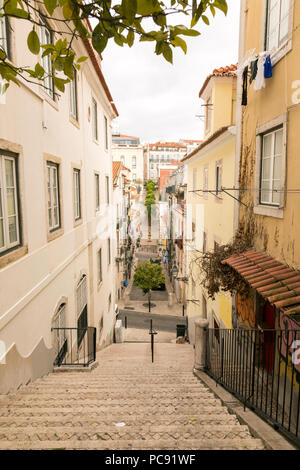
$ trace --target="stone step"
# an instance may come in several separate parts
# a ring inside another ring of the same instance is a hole
[[[86,390],[79,389],[78,391],[74,390],[66,390],[65,388],[62,390],[57,390],[53,389],[49,390],[22,391],[15,395],[8,395],[6,399],[0,400],[0,404],[7,404],[16,403],[27,400],[38,399],[44,399],[47,401],[53,397],[54,393],[57,400],[83,400],[90,399],[107,400],[108,395],[109,393],[109,400],[114,400],[118,399],[123,400],[136,400],[140,401],[147,400],[160,400],[162,396],[166,399],[175,400],[182,399],[213,398],[211,392],[205,389],[172,390],[167,390],[161,391],[156,389],[152,390],[140,390],[142,389],[124,390],[122,387],[121,390],[105,390],[103,391],[86,389]]]
[[[247,439],[236,439],[189,439],[167,440],[152,440],[142,441],[138,440],[106,441],[99,439],[93,441],[87,440],[76,441],[72,440],[58,441],[59,440],[47,441],[22,441],[22,440],[6,442],[0,440],[0,450],[47,450],[75,450],[79,449],[86,450],[264,450],[264,444],[258,439],[251,438]]]
[[[73,426],[63,427],[58,427],[54,429],[44,427],[33,427],[29,426],[25,428],[13,427],[8,428],[1,426],[0,431],[0,441],[52,441],[57,439],[58,441],[73,440],[109,440],[113,441],[124,440],[167,440],[190,439],[250,439],[251,435],[247,426],[237,425],[188,425],[184,426],[180,425],[173,425],[169,426],[159,425],[141,425],[126,426],[122,429],[115,426],[94,426],[90,425],[77,427]]]
[[[148,407],[138,404],[136,406],[128,405],[117,405],[109,407],[104,403],[98,406],[88,407],[78,403],[77,406],[71,405],[63,407],[57,405],[52,407],[46,406],[42,407],[38,406],[15,407],[12,404],[11,408],[5,407],[0,407],[0,417],[28,417],[39,416],[43,417],[48,416],[72,416],[75,418],[80,415],[91,414],[96,417],[99,416],[103,418],[107,417],[109,418],[115,416],[118,422],[127,417],[140,417],[169,416],[174,416],[174,418],[178,416],[195,416],[199,415],[230,416],[228,410],[224,407],[213,405],[209,405],[205,402],[201,407],[197,406],[186,405],[182,406],[178,405],[175,407],[169,404],[164,406],[158,403],[154,406]]]
[[[133,416],[129,416],[117,414],[113,415],[109,414],[104,418],[103,414],[87,413],[73,415],[69,414],[60,416],[54,415],[47,418],[43,416],[23,417],[14,416],[0,417],[0,432],[3,427],[11,427],[26,428],[27,426],[34,427],[50,427],[73,426],[77,427],[89,425],[92,428],[98,426],[110,426],[117,423],[124,422],[126,426],[141,425],[145,426],[154,425],[174,426],[197,425],[205,426],[212,425],[229,425],[240,424],[235,415],[221,414],[219,415],[214,413],[208,414],[200,414],[192,416],[161,416],[157,415],[153,416],[144,416],[144,414]]]
[[[81,393],[89,393],[87,392],[96,393],[96,392],[103,393],[114,393],[120,389],[129,393],[138,388],[141,393],[152,393],[156,391],[161,393],[161,395],[165,393],[176,393],[180,396],[182,393],[189,392],[197,392],[201,393],[209,389],[200,383],[190,384],[187,385],[183,384],[178,385],[174,384],[167,385],[165,384],[157,386],[157,384],[138,384],[134,383],[124,385],[119,383],[119,385],[116,390],[106,384],[98,383],[89,385],[85,383],[78,385],[77,390]],[[70,391],[70,385],[62,384],[52,385],[54,384],[40,384],[38,385],[29,385],[19,389],[18,393],[22,394],[29,393],[49,393],[54,392],[60,394],[60,393]],[[12,396],[13,392],[8,395],[2,395],[2,398],[8,396]]]
[[[39,396],[33,394],[28,396],[23,395],[14,399],[0,400],[0,409],[9,406],[13,406],[14,408],[35,406],[46,407],[55,407],[59,408],[66,407],[78,407],[89,406],[100,407],[106,404],[106,406],[135,406],[140,403],[144,405],[144,407],[151,406],[157,406],[158,402],[156,398],[148,398],[142,397],[140,400],[138,395],[134,398],[113,399],[107,396],[105,400],[100,400],[96,397],[93,399],[88,399],[84,396],[80,397],[66,395],[65,397],[58,400],[55,395]],[[159,400],[159,404],[163,406],[199,406],[204,404],[216,406],[221,406],[221,401],[209,394],[209,395],[202,397],[195,396],[191,398],[181,397],[168,398],[163,396]]]

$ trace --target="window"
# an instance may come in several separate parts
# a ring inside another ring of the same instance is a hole
[[[18,206],[18,194],[16,168],[16,157],[0,153],[0,253],[4,252],[20,244],[20,238]]]
[[[110,200],[109,182],[109,178],[110,177],[106,176],[106,194],[107,204],[109,204]]]
[[[42,58],[42,65],[45,71],[46,77],[44,81],[44,88],[47,94],[52,98],[54,98],[54,85],[52,76],[52,65],[49,53]],[[41,45],[48,45],[52,43],[52,35],[45,21],[41,18],[40,37],[40,41]]]
[[[96,141],[98,141],[98,118],[97,103],[94,98],[93,100],[92,98],[92,116],[93,134],[93,139]]]
[[[78,330],[77,333],[78,349],[85,335],[88,324],[87,307],[87,276],[83,275],[77,287],[76,297],[77,301],[77,326]]]
[[[73,66],[74,77],[72,81],[70,83],[70,113],[73,118],[77,121],[78,119],[78,115],[77,96],[77,72],[75,68]]]
[[[283,127],[272,132],[267,133],[262,136],[262,149],[261,164],[260,187],[260,203],[270,205],[280,205],[281,174],[282,170],[283,146]]]
[[[73,172],[74,192],[74,212],[75,220],[77,220],[81,218],[81,209],[80,190],[80,170],[74,168]]]
[[[216,167],[216,196],[221,197],[222,195],[222,164],[219,162],[217,162]]]
[[[107,246],[108,254],[107,252],[108,265],[112,264],[111,263],[111,242],[110,238],[108,238],[107,242]]]
[[[100,209],[100,178],[99,174],[95,174],[95,199],[96,211],[99,211]]]
[[[136,174],[133,174],[133,181],[136,181]]]
[[[135,169],[136,167],[136,156],[133,156],[132,159],[132,168]]]
[[[98,252],[97,257],[97,262],[98,280],[98,284],[100,284],[101,283],[103,279],[102,274],[102,250],[101,248]]]
[[[60,227],[60,219],[59,196],[59,190],[58,169],[58,165],[51,162],[47,162],[47,174],[48,196],[48,218],[49,230],[51,231],[55,230]]]
[[[266,39],[265,44],[266,50],[271,50],[274,48],[278,49],[287,41],[289,32],[289,26],[290,10],[291,4],[290,0],[268,0],[267,9],[267,16]]]
[[[105,149],[108,150],[108,139],[109,141],[108,136],[108,121],[106,116],[104,116],[105,133]]]
[[[8,57],[9,58],[10,58],[9,43],[9,25],[7,17],[0,17],[0,48],[5,51]],[[2,9],[3,4],[3,0],[0,0],[0,9]]]
[[[66,303],[61,304],[53,321],[52,326],[54,334],[54,342],[55,358],[54,365],[60,365],[65,357],[67,353],[68,349],[68,340],[66,336],[66,331],[63,329],[66,328]]]

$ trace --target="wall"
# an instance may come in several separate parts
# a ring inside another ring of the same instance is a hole
[[[90,60],[87,60],[78,74],[78,123],[69,117],[69,89],[54,102],[39,86],[20,84],[20,88],[13,84],[7,89],[6,104],[0,104],[0,150],[10,150],[17,154],[23,241],[21,248],[0,257],[0,339],[9,353],[6,358],[6,363],[0,365],[0,375],[4,381],[0,385],[2,393],[51,370],[53,357],[51,327],[54,316],[61,302],[65,302],[67,306],[67,326],[76,326],[76,286],[83,274],[87,274],[88,288],[88,324],[97,328],[97,347],[103,347],[111,342],[114,319],[114,293],[112,289],[114,274],[113,266],[104,265],[104,278],[101,287],[97,283],[97,252],[100,246],[104,247],[104,263],[107,263],[107,238],[113,236],[110,212],[105,209],[105,176],[109,177],[111,195],[112,191],[112,176],[110,146],[105,150],[104,115],[108,118],[110,143],[110,122],[114,114]],[[60,163],[60,181],[62,228],[50,235],[48,231],[46,162],[51,157]],[[28,29],[22,22],[12,20],[12,43],[14,64],[29,65],[36,59],[27,52],[26,40]],[[73,204],[73,166],[81,170],[81,219],[75,223]],[[94,142],[92,138],[92,123],[88,119],[92,96],[98,101],[99,142]],[[100,174],[101,212],[95,212],[95,170]],[[84,45],[76,41],[73,46],[79,55],[87,55]],[[109,309],[107,298],[112,291],[112,301]],[[103,327],[100,332],[99,325],[103,315]]]

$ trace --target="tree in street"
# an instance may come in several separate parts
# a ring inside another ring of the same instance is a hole
[[[165,283],[165,277],[162,271],[162,267],[158,265],[149,263],[151,262],[147,262],[145,263],[139,264],[135,273],[134,278],[134,285],[142,289],[145,295],[148,294],[149,314],[151,311],[151,291],[160,287]]]
[[[183,37],[197,36],[201,33],[194,28],[200,20],[209,25],[208,12],[214,17],[217,9],[227,14],[227,0],[118,0],[113,2],[109,0],[0,0],[0,32],[3,25],[7,23],[9,32],[13,34],[13,29],[10,24],[10,19],[29,23],[31,28],[27,38],[28,49],[38,59],[34,67],[27,64],[17,65],[11,61],[1,36],[0,41],[0,78],[5,84],[1,90],[5,92],[11,81],[18,85],[21,79],[31,83],[37,83],[45,87],[45,78],[52,77],[56,90],[64,92],[66,83],[74,79],[74,67],[79,70],[82,62],[88,57],[76,57],[72,46],[79,38],[90,41],[94,49],[98,54],[102,54],[110,39],[121,47],[125,45],[132,47],[135,41],[152,41],[155,45],[155,54],[162,55],[167,62],[173,63],[173,48],[181,48],[185,54],[188,47]],[[170,21],[174,14],[191,19],[190,28],[181,24],[173,25]],[[40,35],[40,29],[46,26],[52,38],[51,42],[44,43]],[[51,66],[46,69],[41,65],[45,56],[50,58]]]

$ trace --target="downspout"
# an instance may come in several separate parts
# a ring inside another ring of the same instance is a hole
[[[242,149],[243,116],[242,101],[242,71],[238,70],[237,79],[237,92],[236,115],[236,147],[235,170],[235,188],[239,188],[240,165]],[[239,66],[241,66],[244,58],[245,48],[245,41],[246,19],[247,0],[240,0],[240,20],[239,43],[239,54],[238,58]],[[240,203],[236,201],[234,208],[234,225],[233,229],[235,235],[239,226],[239,215]],[[238,200],[240,196],[240,191],[236,191],[235,197],[236,196]]]

